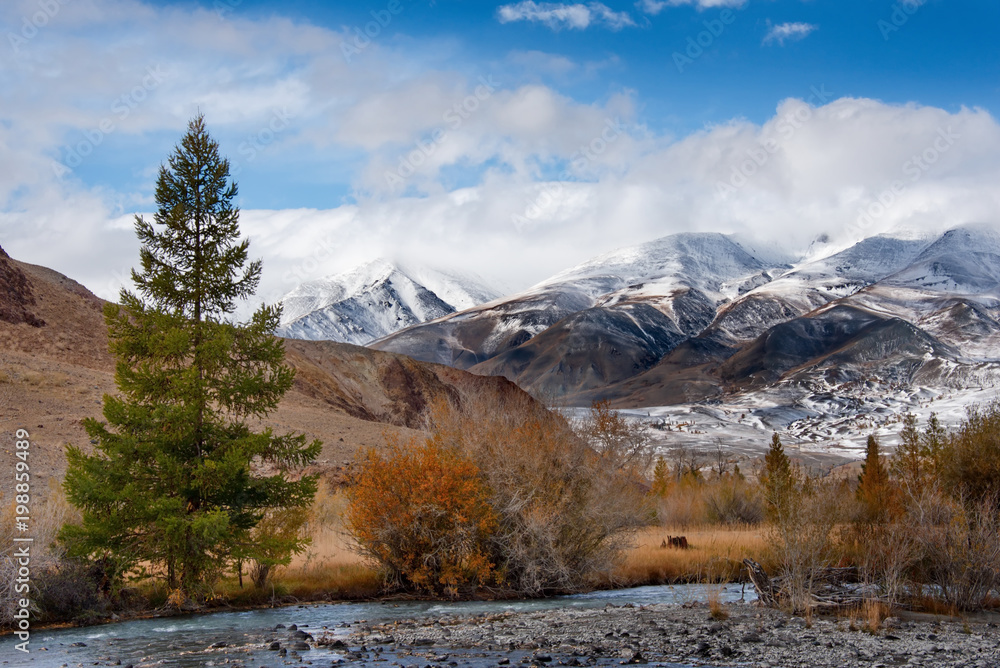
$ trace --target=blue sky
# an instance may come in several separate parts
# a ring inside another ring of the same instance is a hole
[[[845,239],[898,227],[925,229],[970,222],[998,223],[1000,60],[996,37],[1000,4],[935,0],[641,0],[637,2],[472,2],[463,0],[346,2],[67,0],[13,0],[0,7],[0,86],[0,243],[15,257],[52,266],[111,298],[136,256],[130,215],[150,210],[155,171],[199,110],[237,171],[245,230],[265,262],[264,299],[275,299],[302,280],[340,272],[375,256],[394,256],[476,272],[507,287],[521,287],[611,248],[686,229],[734,232],[802,248],[820,232]],[[903,180],[908,160],[927,151],[934,160]],[[933,148],[941,134],[955,139]]]

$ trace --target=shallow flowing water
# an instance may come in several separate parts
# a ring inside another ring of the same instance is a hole
[[[324,604],[132,621],[74,629],[40,630],[31,634],[29,655],[15,651],[11,635],[0,639],[0,666],[66,667],[119,665],[184,667],[232,665],[250,668],[307,665],[331,666],[339,659],[351,665],[418,665],[414,657],[404,658],[385,653],[364,660],[330,648],[313,648],[300,654],[283,656],[266,648],[270,640],[287,638],[287,631],[275,632],[276,625],[293,625],[317,637],[325,632],[347,639],[354,623],[376,624],[401,619],[419,619],[517,611],[538,611],[565,608],[590,608],[624,604],[683,603],[707,600],[710,591],[719,591],[718,586],[678,585],[641,587],[535,600],[490,602],[405,602]],[[512,666],[529,653],[473,652],[436,645],[433,652],[444,666],[454,662],[461,666],[496,666],[499,658],[508,658]],[[727,585],[721,590],[720,601],[726,603],[756,598],[752,586]],[[619,665],[622,660],[610,657],[597,665]],[[420,667],[436,662],[419,661]]]

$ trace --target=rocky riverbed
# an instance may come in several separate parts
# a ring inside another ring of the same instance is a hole
[[[731,604],[724,608],[725,619],[714,618],[706,604],[699,603],[682,605],[608,606],[602,609],[568,609],[396,621],[379,625],[354,625],[345,641],[354,648],[351,658],[362,661],[380,655],[387,663],[408,666],[482,664],[495,660],[499,664],[592,666],[596,665],[655,664],[707,666],[799,667],[820,668],[914,666],[989,668],[1000,666],[1000,632],[994,616],[967,621],[939,618],[887,618],[876,634],[862,630],[862,620],[830,618],[803,619],[751,604]],[[448,650],[466,650],[453,657]]]

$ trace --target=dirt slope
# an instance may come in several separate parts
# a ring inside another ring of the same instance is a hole
[[[101,418],[102,395],[115,392],[113,359],[107,350],[107,336],[102,314],[103,302],[75,281],[52,270],[12,260],[0,248],[0,472],[9,471],[14,463],[15,430],[25,428],[31,435],[32,488],[36,495],[44,496],[50,486],[59,483],[65,471],[65,444],[90,445],[81,421],[88,417]],[[382,445],[388,432],[406,438],[419,437],[426,426],[431,407],[438,398],[456,399],[473,390],[504,393],[521,391],[504,379],[479,377],[456,369],[417,362],[401,355],[379,352],[344,344],[288,340],[286,346],[288,363],[297,369],[296,385],[265,423],[279,433],[294,431],[325,442],[315,469],[334,478],[340,477],[359,449]],[[0,493],[9,494],[13,476],[0,475]]]

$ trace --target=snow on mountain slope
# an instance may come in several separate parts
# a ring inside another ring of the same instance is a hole
[[[283,311],[282,321],[277,333],[284,337],[312,340],[333,340],[363,345],[403,328],[455,312],[495,298],[495,294],[477,278],[421,267],[411,267],[383,260],[376,260],[344,273],[302,284],[282,299]]]
[[[909,266],[900,269],[884,281],[884,285],[912,288],[956,295],[965,295],[1000,302],[1000,233],[992,227],[983,225],[969,225],[950,230],[924,249]]]
[[[723,307],[708,333],[717,341],[730,345],[751,340],[772,326],[809,312],[834,300],[851,295],[909,266],[932,241],[924,239],[902,238],[889,235],[880,235],[865,239],[842,251],[799,263],[773,280],[754,288]]]
[[[655,328],[669,339],[668,349],[676,344],[675,330],[685,337],[694,335],[706,326],[720,301],[726,300],[726,290],[738,292],[741,286],[754,286],[770,279],[767,266],[726,235],[684,233],[613,251],[562,272],[516,295],[399,332],[373,344],[379,349],[404,353],[420,359],[468,368],[519,347],[562,320],[590,308],[602,309],[640,302],[660,312],[667,321]],[[562,345],[580,341],[579,337],[562,337],[563,343],[546,342],[545,360],[558,360]],[[617,309],[605,322],[617,322],[612,329],[629,328],[627,312]],[[503,364],[490,366],[490,373],[501,373],[516,381],[518,371]],[[515,366],[527,369],[525,358],[541,354],[526,349]],[[545,373],[534,366],[530,374],[540,378]],[[579,321],[591,323],[602,319],[594,316]],[[621,352],[617,347],[607,347],[608,354]],[[659,349],[665,341],[659,342],[653,347]]]
[[[617,301],[630,297],[655,297],[669,295],[670,291],[682,287],[695,288],[703,292],[721,295],[724,285],[741,281],[748,281],[770,268],[727,235],[713,233],[680,233],[649,242],[612,251],[557,274],[532,288],[528,292],[571,286],[581,288],[595,298],[603,297]]]

